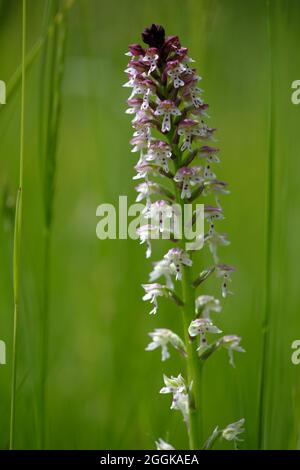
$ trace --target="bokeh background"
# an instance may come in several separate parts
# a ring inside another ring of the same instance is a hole
[[[214,355],[204,369],[202,415],[206,437],[218,423],[222,427],[245,416],[246,431],[241,448],[257,449],[259,410],[259,380],[262,360],[262,330],[266,307],[269,320],[269,332],[266,353],[263,447],[269,449],[295,449],[300,447],[300,367],[291,363],[291,342],[300,338],[300,291],[299,218],[300,186],[299,131],[300,107],[291,104],[291,82],[300,78],[299,31],[300,5],[298,0],[270,0],[270,10],[265,1],[221,0],[76,0],[64,14],[67,37],[60,101],[61,111],[56,146],[57,150],[50,257],[47,262],[49,301],[48,343],[49,355],[46,375],[45,446],[51,449],[126,449],[153,448],[157,437],[167,438],[177,449],[188,446],[181,414],[170,411],[170,397],[158,395],[163,373],[178,374],[184,365],[176,356],[162,365],[158,352],[146,353],[147,333],[157,327],[170,327],[181,334],[179,312],[162,299],[159,314],[154,318],[148,315],[148,306],[142,300],[141,283],[146,281],[151,265],[144,257],[144,247],[131,240],[100,241],[96,237],[96,207],[103,202],[117,204],[119,195],[128,195],[129,204],[136,199],[132,180],[134,159],[128,143],[131,133],[129,118],[124,114],[128,89],[123,88],[127,44],[139,41],[140,31],[153,22],[163,23],[168,34],[177,34],[189,49],[203,78],[206,100],[210,105],[210,123],[217,128],[222,160],[218,175],[230,184],[231,194],[223,199],[226,218],[221,228],[229,233],[231,244],[222,251],[222,260],[237,267],[232,284],[235,295],[225,300],[218,324],[225,332],[241,335],[247,353],[238,355],[235,370],[229,367],[225,351]],[[64,7],[64,2],[28,0],[27,11],[27,63],[24,204],[22,247],[22,295],[18,341],[16,447],[33,450],[39,446],[40,417],[39,412],[41,338],[43,310],[45,246],[44,239],[43,196],[46,183],[41,170],[46,157],[41,132],[46,114],[43,104],[43,94],[50,82],[45,61],[54,42],[51,27],[56,12]],[[7,104],[0,108],[0,338],[7,343],[7,366],[0,366],[0,448],[8,447],[13,312],[12,269],[13,214],[18,182],[19,148],[20,86],[18,71],[21,58],[21,1],[0,0],[0,77],[8,86]],[[220,294],[212,278],[203,288],[206,293]],[[161,242],[155,246],[155,260],[164,253],[166,246]],[[208,262],[207,253],[202,252],[199,261],[199,272]]]

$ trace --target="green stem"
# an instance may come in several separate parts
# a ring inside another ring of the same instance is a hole
[[[20,156],[19,179],[19,187],[18,192],[15,218],[14,237],[13,271],[13,284],[14,306],[13,331],[12,360],[11,402],[10,415],[10,431],[9,448],[10,450],[14,449],[15,443],[15,418],[16,390],[17,356],[17,345],[18,323],[19,311],[20,289],[20,265],[21,259],[20,255],[22,228],[22,210],[23,188],[24,148],[25,107],[25,68],[26,46],[26,0],[22,0],[22,69],[21,102],[20,133]]]
[[[269,328],[271,304],[272,265],[273,227],[273,198],[274,192],[273,183],[274,151],[274,129],[275,113],[273,96],[274,92],[272,38],[271,1],[267,0],[267,25],[269,48],[269,62],[270,84],[269,107],[269,141],[268,170],[267,209],[266,251],[265,286],[265,301],[262,325],[262,360],[260,374],[258,413],[258,449],[264,449],[264,431],[266,407],[266,389],[265,385],[267,372],[267,358],[269,346]]]
[[[47,393],[46,384],[48,364],[48,329],[49,321],[48,323],[49,301],[49,290],[50,272],[49,267],[51,243],[51,227],[45,229],[45,254],[44,258],[43,295],[43,314],[41,330],[41,342],[42,346],[41,355],[41,385],[40,408],[40,438],[39,447],[44,450],[46,438],[46,413]]]
[[[203,365],[200,361],[194,344],[189,336],[188,330],[190,323],[195,318],[195,294],[192,285],[191,274],[191,270],[189,267],[185,266],[183,270],[182,281],[183,299],[185,304],[182,310],[184,333],[187,352],[187,371],[188,385],[192,384],[192,388],[190,394],[190,406],[189,439],[190,449],[193,450],[200,449],[202,439],[201,422],[199,417],[201,398],[201,374]]]
[[[201,380],[203,363],[200,360],[196,348],[189,335],[188,330],[190,323],[195,317],[195,290],[193,286],[192,273],[191,267],[183,266],[182,279],[182,295],[184,304],[182,308],[182,315],[185,341],[187,353],[187,374],[188,384],[192,386],[190,393],[189,426],[188,430],[189,438],[189,446],[191,450],[201,449],[202,433],[200,416],[199,416],[201,405]],[[177,157],[174,159],[175,171],[180,167],[182,155],[177,145],[172,142],[174,132],[173,128],[168,137],[168,141],[172,149],[173,154]],[[176,202],[181,206],[183,214],[184,202],[181,198],[181,192],[179,187],[174,183]],[[185,249],[186,240],[183,233],[181,243],[181,247]]]

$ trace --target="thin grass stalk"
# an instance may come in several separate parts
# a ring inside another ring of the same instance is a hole
[[[48,38],[52,36],[55,25],[58,21],[62,21],[62,20],[75,3],[75,0],[66,0],[62,7],[57,14],[48,28],[46,32],[39,37],[34,44],[27,54],[25,60],[25,68],[26,72],[28,71],[35,61],[35,60],[39,55],[40,52],[43,48]],[[8,101],[13,95],[18,88],[22,78],[22,62],[17,68],[8,81],[6,91],[6,100]],[[3,108],[5,107],[0,107],[0,113]]]
[[[46,384],[48,372],[48,351],[49,307],[50,281],[51,253],[51,245],[53,221],[53,206],[55,194],[56,166],[58,139],[58,133],[60,124],[61,106],[61,89],[64,67],[66,36],[66,16],[60,16],[60,20],[55,23],[51,47],[49,49],[50,54],[49,67],[49,87],[46,91],[45,101],[46,105],[46,122],[47,122],[43,149],[42,150],[44,157],[44,172],[43,176],[44,192],[44,251],[43,274],[42,312],[41,337],[41,360],[40,421],[40,446],[44,449],[46,438],[46,417],[47,393]],[[57,16],[59,10],[59,2],[53,2],[54,8]]]
[[[274,138],[275,116],[274,89],[274,64],[273,41],[273,28],[272,24],[273,20],[271,0],[267,0],[266,6],[269,58],[269,81],[270,85],[269,90],[269,131],[267,181],[267,218],[266,241],[265,276],[265,300],[263,317],[261,330],[262,336],[262,358],[260,374],[258,414],[258,449],[264,449],[266,409],[267,403],[267,386],[266,388],[268,373],[268,361],[270,328],[271,300],[272,276],[272,262],[273,240],[273,225],[274,209],[273,205],[274,197],[274,187],[273,183],[274,169],[274,159],[275,149]]]
[[[10,417],[10,426],[9,449],[12,450],[15,446],[16,395],[17,363],[17,348],[18,324],[20,300],[20,276],[21,254],[22,222],[22,203],[23,195],[24,163],[24,145],[25,123],[25,75],[26,39],[26,0],[22,0],[22,70],[21,93],[21,105],[20,128],[20,152],[19,175],[19,187],[17,197],[14,232],[13,255],[13,286],[14,306],[13,329],[12,362],[11,398]]]

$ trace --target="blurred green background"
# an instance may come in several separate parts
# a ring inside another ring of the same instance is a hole
[[[224,351],[212,357],[204,371],[202,414],[206,437],[218,423],[222,427],[245,416],[246,431],[241,448],[254,450],[257,446],[259,379],[262,352],[261,345],[265,301],[269,294],[268,312],[270,323],[265,380],[264,424],[263,447],[269,449],[300,449],[300,368],[291,363],[291,342],[300,338],[300,291],[299,218],[300,186],[299,131],[300,107],[291,104],[291,82],[300,78],[299,31],[300,5],[299,0],[270,0],[271,19],[264,1],[222,0],[75,0],[65,18],[68,30],[63,75],[55,183],[49,281],[49,355],[47,375],[46,447],[52,449],[125,449],[152,448],[158,436],[168,440],[177,448],[187,447],[187,440],[181,415],[170,410],[170,397],[159,395],[163,372],[177,374],[185,367],[176,356],[162,365],[159,352],[145,353],[147,333],[157,327],[170,327],[181,335],[181,318],[175,308],[162,299],[159,314],[154,318],[148,315],[149,306],[142,302],[141,283],[146,281],[152,264],[144,259],[145,249],[133,240],[100,241],[96,237],[96,207],[103,202],[117,204],[119,195],[128,195],[129,204],[134,201],[133,166],[135,159],[130,152],[131,123],[125,113],[128,90],[123,88],[127,43],[139,42],[141,30],[152,22],[164,24],[167,34],[177,34],[196,61],[210,109],[210,123],[217,128],[222,160],[217,176],[229,182],[232,194],[224,198],[225,219],[221,229],[228,232],[232,243],[222,251],[222,261],[237,266],[232,285],[235,295],[226,300],[218,324],[225,332],[241,335],[247,353],[236,357],[236,369],[230,368]],[[44,258],[42,157],[40,131],[46,111],[41,112],[41,91],[47,80],[45,69],[45,47],[52,41],[50,33],[27,68],[24,203],[22,251],[22,297],[19,328],[16,425],[16,448],[33,449],[38,447],[41,334]],[[13,205],[18,185],[19,148],[20,83],[18,79],[0,113],[0,338],[7,343],[7,366],[0,366],[0,448],[8,448],[13,309],[12,276]],[[9,84],[21,61],[21,1],[0,0],[0,79]],[[36,46],[53,22],[52,2],[27,0],[27,52]],[[273,102],[272,175],[269,174],[270,98]],[[273,189],[271,232],[267,234],[267,204],[271,180]],[[205,293],[220,294],[215,279],[210,279],[203,287]],[[270,277],[266,280],[267,246],[271,246]],[[167,250],[163,242],[155,245],[155,260]],[[199,271],[208,264],[207,252],[199,257]],[[268,20],[271,24],[271,43],[268,37]],[[64,2],[54,2],[59,10]]]

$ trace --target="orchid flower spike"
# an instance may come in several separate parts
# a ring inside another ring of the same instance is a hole
[[[151,316],[158,312],[158,299],[163,297],[174,302],[170,314],[175,320],[177,305],[182,310],[183,328],[182,338],[164,325],[160,325],[149,333],[151,340],[145,349],[149,351],[160,349],[162,361],[166,361],[174,347],[186,362],[187,380],[180,374],[176,377],[164,375],[164,386],[159,393],[172,395],[171,409],[180,410],[187,428],[191,449],[201,448],[195,422],[201,420],[202,413],[197,362],[207,361],[215,351],[224,348],[228,353],[230,365],[234,366],[233,352],[245,352],[240,345],[241,337],[233,335],[225,335],[208,344],[207,335],[222,333],[210,317],[219,312],[223,309],[218,299],[202,290],[203,284],[214,273],[221,282],[221,291],[223,299],[230,293],[229,286],[234,268],[220,261],[220,248],[229,245],[227,234],[218,229],[218,225],[225,218],[220,197],[229,193],[227,183],[218,178],[216,171],[220,163],[220,149],[214,144],[216,129],[207,124],[208,105],[203,98],[203,90],[199,85],[201,79],[187,50],[176,35],[166,36],[164,28],[160,25],[153,23],[143,31],[142,38],[145,45],[133,44],[129,45],[126,55],[128,62],[125,68],[126,80],[124,87],[130,90],[125,113],[130,117],[132,129],[131,150],[135,159],[133,180],[138,180],[136,202],[146,201],[142,214],[144,220],[136,230],[141,244],[146,244],[146,257],[150,258],[152,254],[152,239],[163,240],[159,243],[169,244],[162,259],[153,263],[148,284],[142,284],[144,291],[143,300],[152,303]],[[240,420],[223,429],[217,426],[211,436],[204,444],[204,448],[211,448],[219,438],[237,443],[243,430],[244,420]],[[213,263],[201,267],[197,266],[197,256],[192,256],[192,250],[207,249],[211,254]],[[174,450],[172,446],[160,438],[156,443],[157,450]],[[198,227],[198,217],[203,221],[203,212],[208,227],[204,234]],[[185,204],[190,204],[189,216],[185,215]],[[201,295],[197,296],[195,289],[201,285]],[[187,228],[194,235],[191,240],[186,233]],[[205,198],[205,204],[197,205],[200,198]],[[200,274],[195,278],[194,268]]]

